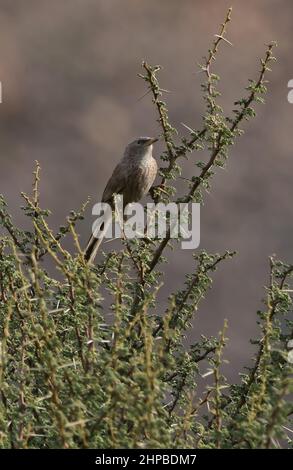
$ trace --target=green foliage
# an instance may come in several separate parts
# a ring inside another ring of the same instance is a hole
[[[162,312],[158,297],[163,277],[158,268],[171,237],[168,230],[166,239],[152,242],[146,239],[125,241],[121,250],[105,255],[101,263],[93,268],[85,263],[76,228],[77,221],[82,220],[85,206],[78,212],[71,212],[64,226],[55,235],[48,224],[49,211],[41,209],[39,202],[39,167],[37,163],[31,197],[23,193],[24,211],[31,221],[32,229],[28,233],[15,227],[2,197],[0,201],[0,221],[7,234],[1,236],[0,249],[0,448],[23,448],[122,448],[229,448],[277,447],[286,444],[289,416],[293,411],[287,396],[292,392],[292,365],[288,359],[287,345],[293,334],[291,288],[293,267],[270,258],[270,279],[263,311],[259,312],[260,337],[254,341],[257,350],[253,363],[237,384],[228,384],[222,372],[227,323],[217,337],[203,337],[188,347],[184,342],[201,302],[211,288],[213,272],[235,253],[209,254],[203,251],[194,256],[194,271],[188,274],[182,287],[169,296],[166,310]],[[206,78],[203,88],[206,111],[203,118],[203,129],[197,132],[189,127],[190,137],[182,136],[177,144],[178,133],[170,123],[157,76],[160,68],[143,63],[144,78],[152,94],[166,147],[162,156],[161,181],[152,194],[155,201],[202,201],[217,167],[225,166],[229,148],[241,133],[239,124],[255,114],[252,106],[265,91],[265,74],[271,61],[273,45],[268,46],[258,79],[249,83],[248,96],[237,102],[233,118],[227,117],[217,103],[218,92],[216,88],[219,78],[211,71],[220,43],[226,42],[226,28],[231,16],[230,10],[202,68]],[[202,160],[195,161],[195,174],[187,183],[186,193],[175,198],[176,189],[171,185],[180,176],[182,159],[190,157],[195,152],[203,152]],[[71,254],[61,245],[65,235],[72,238],[74,248]],[[59,274],[48,272],[47,257],[51,259]]]

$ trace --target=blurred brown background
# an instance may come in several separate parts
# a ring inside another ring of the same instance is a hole
[[[38,158],[42,167],[42,205],[53,210],[52,225],[57,228],[71,209],[78,208],[88,195],[99,201],[105,183],[127,142],[137,136],[157,134],[156,115],[149,96],[139,99],[145,92],[145,83],[137,77],[142,59],[162,64],[161,85],[172,92],[167,96],[171,121],[184,133],[181,121],[195,128],[200,128],[203,105],[200,93],[201,74],[197,73],[196,65],[206,53],[229,6],[233,5],[233,19],[227,35],[234,47],[223,43],[215,70],[221,75],[222,104],[229,112],[234,101],[242,96],[248,78],[254,78],[259,67],[258,59],[263,55],[266,43],[276,39],[278,61],[269,77],[271,82],[265,106],[257,106],[258,117],[246,127],[246,133],[232,150],[227,171],[218,170],[211,194],[206,194],[206,203],[202,210],[201,247],[214,252],[233,248],[240,252],[236,259],[221,266],[214,278],[213,289],[202,305],[191,335],[216,334],[227,317],[229,321],[229,344],[226,354],[230,362],[229,374],[233,376],[237,367],[245,362],[252,349],[248,342],[250,336],[256,334],[255,312],[260,305],[268,272],[268,255],[274,253],[292,263],[293,259],[292,247],[293,223],[291,206],[292,192],[292,139],[293,105],[288,103],[288,81],[293,78],[292,54],[293,40],[292,18],[293,4],[291,0],[228,0],[25,0],[0,0],[0,78],[3,88],[3,102],[0,106],[0,129],[1,157],[0,190],[5,196],[17,223],[22,223],[20,191],[30,191],[34,160]],[[192,270],[191,252],[178,250],[170,256],[166,277],[175,289],[182,284],[184,272]],[[89,211],[87,220],[79,226],[83,243],[87,238],[92,220]],[[193,172],[192,158],[187,168]]]

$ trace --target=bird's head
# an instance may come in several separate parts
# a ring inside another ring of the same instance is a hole
[[[125,154],[127,155],[134,156],[136,155],[140,157],[148,153],[152,154],[153,143],[155,143],[158,139],[159,138],[143,137],[139,137],[139,138],[131,142],[126,148]]]

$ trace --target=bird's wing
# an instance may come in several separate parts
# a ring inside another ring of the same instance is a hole
[[[107,184],[103,193],[102,200],[102,202],[111,202],[111,200],[114,194],[118,194],[122,193],[126,185],[126,174],[124,165],[123,165],[121,161],[115,168]]]

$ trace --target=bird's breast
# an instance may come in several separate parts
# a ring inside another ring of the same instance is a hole
[[[127,185],[126,190],[124,194],[124,200],[125,204],[133,202],[138,202],[141,198],[147,194],[153,183],[155,179],[157,171],[157,164],[154,158],[150,158],[144,159],[132,165],[127,179]]]

